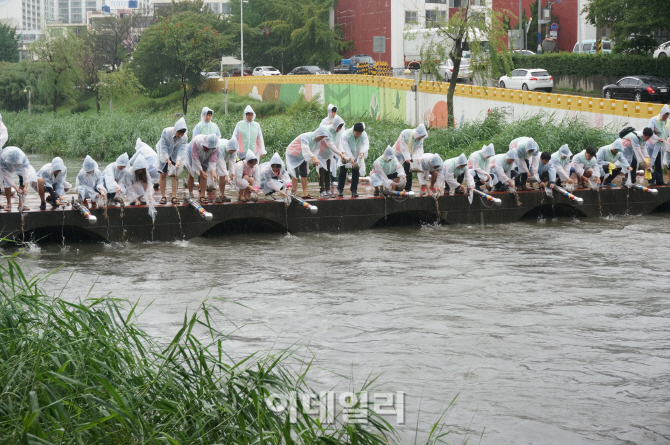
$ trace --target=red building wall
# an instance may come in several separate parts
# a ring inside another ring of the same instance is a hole
[[[340,25],[344,33],[344,40],[353,40],[355,50],[347,52],[343,55],[346,59],[356,54],[368,54],[377,60],[378,56],[373,53],[373,36],[386,36],[386,52],[381,55],[381,60],[391,64],[391,0],[338,0],[334,11],[335,23]]]

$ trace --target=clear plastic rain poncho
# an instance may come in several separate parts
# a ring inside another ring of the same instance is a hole
[[[102,174],[98,168],[98,164],[89,156],[87,155],[83,163],[83,167],[79,172],[76,179],[75,190],[82,200],[90,199],[94,200],[98,199],[96,195],[104,190],[104,183]]]
[[[248,165],[249,161],[258,160],[253,152],[248,152],[245,160],[237,161],[235,168],[235,184],[238,190],[244,190],[251,184],[243,177],[246,176],[254,179],[253,187],[257,193],[260,186],[260,168],[258,164],[254,165],[253,168]]]
[[[540,161],[537,171],[537,176],[536,174],[535,179],[538,183],[541,182],[540,177],[546,172],[548,176],[550,184],[555,184],[556,181],[557,171],[556,167],[552,161],[553,160],[549,160],[546,165]]]
[[[2,116],[0,113],[0,149],[3,149],[2,148],[7,141],[8,139],[8,131],[2,120]]]
[[[144,157],[140,154],[136,159],[134,164],[129,168],[124,178],[125,179],[126,195],[129,201],[132,202],[136,200],[144,201],[151,204],[153,203],[153,183],[151,177],[148,172],[148,164]],[[147,181],[146,183],[138,179],[136,173],[145,168],[147,171],[146,177]]]
[[[406,161],[420,158],[423,154],[423,143],[428,134],[424,124],[420,124],[416,129],[407,129],[402,131],[393,147],[398,159],[401,163]]]
[[[597,156],[593,156],[590,160],[587,159],[586,154],[586,150],[584,150],[579,153],[573,156],[572,160],[570,164],[570,168],[574,170],[576,175],[579,177],[583,176],[585,172],[591,170],[595,176],[601,176],[601,171],[600,167],[598,163]]]
[[[328,168],[325,164],[321,165],[321,159],[316,155],[322,142],[315,139],[322,136],[330,141],[331,150],[335,147],[331,139],[330,133],[326,127],[320,127],[314,132],[303,133],[293,140],[286,150],[286,163],[287,169],[291,177],[295,177],[295,169],[299,167],[305,161],[309,170],[309,166],[311,162],[312,155],[317,157],[322,168]]]
[[[333,119],[332,112],[334,108],[336,108],[334,104],[329,104],[327,108],[327,117],[322,120],[320,124],[320,126],[328,126],[332,124],[334,117]]]
[[[225,176],[229,176],[229,178],[234,175],[235,165],[237,158],[237,153],[239,149],[239,145],[236,139],[231,138],[230,140],[224,139],[219,139],[217,146],[218,150],[216,168],[217,175],[221,177]]]
[[[571,160],[572,154],[567,144],[563,144],[559,149],[559,150],[553,153],[551,161],[555,168],[557,174],[561,181],[564,182],[568,180],[570,176]]]
[[[260,189],[265,195],[282,190],[288,185],[291,184],[291,179],[279,154],[275,153],[269,162],[263,163],[260,167]],[[280,164],[281,166],[278,175],[273,171],[272,166],[274,164]]]
[[[118,193],[121,195],[125,194],[125,177],[127,173],[126,169],[129,167],[129,159],[127,153],[124,153],[118,157],[115,162],[108,164],[103,171],[103,175],[104,187],[107,193]]]
[[[349,160],[353,159],[358,164],[360,177],[366,175],[365,159],[367,159],[369,148],[369,139],[366,131],[362,132],[359,138],[355,138],[353,127],[344,132],[341,139],[342,143],[342,148],[346,156]],[[344,166],[348,169],[353,168],[352,162],[343,163],[341,159],[338,162],[338,167]],[[361,154],[363,154],[363,158],[359,158]]]
[[[652,160],[655,160],[659,152],[664,153],[664,143],[670,136],[670,117],[663,121],[662,118],[665,114],[670,113],[670,108],[666,103],[662,108],[658,116],[652,117],[649,122],[648,127],[651,128],[657,138],[653,144],[653,148],[647,145],[647,150]]]
[[[334,144],[338,150],[342,153],[344,152],[343,145],[343,136],[345,132],[345,123],[343,119],[337,114],[333,119],[332,123],[328,127],[329,131]],[[339,163],[341,159],[341,156],[337,154],[331,152],[331,162],[330,169],[331,173],[337,172],[336,171]],[[338,127],[341,130],[337,131]],[[322,143],[322,149],[323,147],[323,141]]]
[[[630,132],[621,139],[621,143],[623,148],[622,153],[622,157],[625,158],[629,165],[631,164],[634,156],[639,164],[644,162],[648,155],[644,146],[640,144],[641,140],[641,136],[640,136],[634,132]]]
[[[423,187],[430,183],[431,179],[431,172],[437,169],[438,175],[435,184],[439,187],[444,183],[445,179],[443,175],[443,162],[441,158],[438,154],[424,153],[421,158],[419,164],[421,171],[416,174],[420,185]]]
[[[137,158],[140,154],[144,157],[148,165],[147,171],[151,175],[153,183],[158,183],[160,175],[158,168],[160,163],[159,160],[158,155],[149,145],[145,143],[139,138],[136,139],[135,153],[129,161],[130,166],[134,165]],[[177,176],[183,169],[183,162],[179,169],[175,169]]]
[[[176,122],[174,127],[169,127],[164,129],[160,138],[156,145],[156,150],[159,159],[158,170],[163,171],[170,158],[175,162],[179,161],[182,166],[186,156],[188,143],[187,128],[184,118],[182,117]],[[176,137],[176,133],[181,130],[185,131],[184,135],[180,138]]]
[[[622,156],[623,148],[622,139],[618,139],[610,145],[604,146],[598,149],[596,157],[597,158],[597,162],[600,166],[603,172],[602,176],[608,173],[612,173],[617,168],[628,169],[629,165],[628,161]],[[614,154],[612,150],[616,150]]]
[[[405,174],[402,165],[397,159],[395,150],[388,145],[383,154],[374,161],[372,170],[370,176],[370,185],[376,187],[383,186],[386,188],[390,188],[394,180],[388,178],[388,176],[396,172],[399,178],[405,178]]]
[[[331,125],[319,127],[327,130],[329,137],[322,139],[317,149],[313,153],[318,158],[321,167],[332,172],[336,172],[336,163],[335,159],[341,159],[341,153],[343,152],[342,143],[342,136],[344,133],[344,120],[339,116],[335,116]],[[338,133],[337,128],[342,124],[342,128]],[[329,169],[326,161],[331,160]]]
[[[450,195],[454,195],[457,187],[461,185],[456,178],[463,174],[466,185],[470,188],[474,188],[474,180],[467,166],[468,160],[465,154],[462,154],[455,158],[452,158],[444,162],[443,171],[443,175],[445,182],[449,185],[450,191],[449,190]]]
[[[186,167],[193,178],[203,170],[208,173],[216,171],[218,156],[218,143],[219,139],[215,134],[206,135],[202,134],[195,137],[189,145],[187,152],[187,158]]]
[[[201,119],[199,123],[194,127],[192,137],[194,138],[199,135],[207,135],[214,134],[220,138],[221,136],[220,130],[216,124],[210,120],[210,122],[205,122],[205,118],[210,111],[213,117],[213,110],[207,107],[203,107],[201,114]]]
[[[476,151],[471,154],[468,159],[468,168],[472,177],[476,173],[481,180],[485,180],[490,171],[490,160],[495,154],[494,144],[490,144],[482,147],[482,149]]]
[[[239,158],[243,160],[248,151],[253,151],[258,160],[267,153],[266,152],[262,131],[259,123],[255,122],[256,114],[249,104],[244,110],[243,119],[237,123],[232,135],[232,137],[238,141],[239,147]],[[246,116],[248,112],[253,113],[253,118],[251,122],[247,121]]]
[[[525,137],[519,137],[510,142],[509,149],[515,149],[517,154],[516,165],[518,168],[520,174],[536,175],[538,164],[539,166],[539,147],[533,138]],[[527,166],[525,160],[529,161]]]
[[[490,166],[490,173],[492,176],[494,184],[505,183],[510,180],[510,171],[514,168],[515,162],[508,163],[507,160],[517,161],[517,152],[515,149],[511,149],[506,153],[498,154],[493,157]]]
[[[27,157],[19,147],[8,146],[1,150],[0,157],[0,173],[2,176],[4,188],[13,187],[19,189],[17,185],[12,178],[12,174],[15,173],[21,178],[24,185],[36,181],[37,175],[34,168],[30,164]]]
[[[52,162],[44,165],[37,173],[37,177],[43,178],[45,189],[51,189],[59,196],[63,196],[65,193],[71,186],[66,180],[67,173],[67,169],[64,163],[60,157],[55,157]],[[35,181],[33,188],[37,191],[37,182]],[[53,174],[58,171],[58,175]]]

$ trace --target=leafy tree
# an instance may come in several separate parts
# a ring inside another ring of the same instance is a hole
[[[40,97],[52,105],[54,113],[56,115],[59,102],[72,99],[75,92],[75,85],[82,80],[83,76],[82,64],[86,51],[83,40],[69,32],[61,33],[55,30],[44,32],[41,38],[31,44],[31,51],[37,59],[34,63],[38,76],[38,89]]]
[[[507,49],[505,41],[507,34],[502,19],[502,14],[487,8],[485,13],[475,9],[471,9],[471,0],[464,0],[461,7],[449,16],[448,21],[438,21],[434,23],[435,32],[426,35],[426,40],[421,49],[422,71],[422,77],[427,73],[438,73],[439,62],[450,58],[454,65],[452,76],[447,95],[448,115],[448,127],[454,127],[454,121],[453,98],[464,50],[469,50],[471,59],[470,67],[473,71],[473,77],[496,78],[511,65],[511,54]],[[489,42],[483,46],[482,42]],[[409,39],[414,37],[409,35]]]
[[[109,73],[99,72],[99,78],[98,89],[101,98],[110,100],[110,110],[111,108],[111,101],[126,97],[140,93],[140,86],[138,81],[133,72],[130,68],[123,68]]]
[[[93,47],[99,55],[101,63],[113,71],[119,68],[121,64],[127,61],[135,48],[134,40],[137,40],[137,30],[143,17],[138,13],[136,14],[129,14],[118,17],[115,15],[105,17],[96,22],[90,34],[94,44],[89,46]]]
[[[28,100],[27,94],[24,91],[29,85],[32,89],[33,96],[37,93],[36,84],[37,82],[34,74],[30,69],[30,61],[23,61],[18,63],[0,62],[0,100],[1,108],[11,111],[18,111],[27,108]]]
[[[18,42],[17,39],[16,28],[10,26],[5,24],[0,24],[0,62],[4,61],[9,62],[19,62]]]
[[[613,31],[610,37],[614,42],[614,51],[643,54],[656,47],[657,43],[653,35],[669,28],[670,20],[670,9],[666,0],[640,0],[633,3],[623,0],[591,0],[583,9],[589,22],[599,28],[609,28]]]
[[[189,101],[198,91],[198,87],[205,79],[203,73],[219,67],[219,61],[229,45],[228,39],[216,29],[221,26],[221,19],[215,15],[197,13],[188,11],[175,14],[165,17],[145,31],[133,56],[133,68],[143,86],[147,88],[157,88],[164,83],[177,83],[182,90],[182,109],[186,115]]]

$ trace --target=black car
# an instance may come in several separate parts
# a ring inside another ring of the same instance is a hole
[[[631,76],[623,78],[614,84],[603,87],[603,97],[607,99],[614,99],[631,100],[641,102],[645,101],[667,103],[670,99],[670,86],[658,78],[651,76]]]
[[[331,74],[330,72],[321,68],[317,66],[300,66],[295,68],[291,72],[291,74],[298,75],[322,75]]]

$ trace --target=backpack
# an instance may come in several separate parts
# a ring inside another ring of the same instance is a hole
[[[619,132],[619,138],[622,138],[628,134],[636,131],[633,127],[627,127],[625,128]]]

